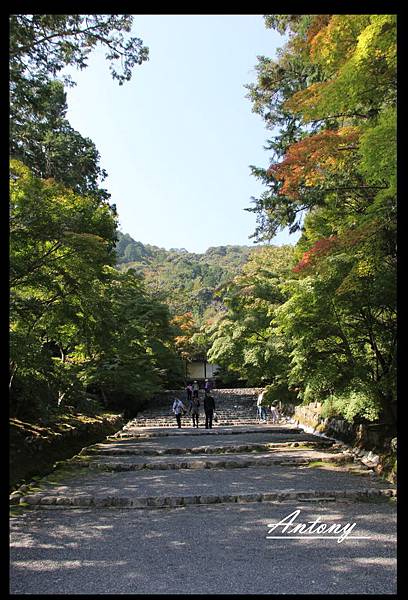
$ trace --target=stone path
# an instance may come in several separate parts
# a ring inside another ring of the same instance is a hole
[[[113,508],[30,511],[11,521],[11,547],[10,594],[302,594],[396,594],[396,508],[388,504],[344,503],[313,504],[260,502],[255,503],[135,510]],[[303,522],[320,518],[327,522],[356,523],[357,535],[369,538],[338,543],[333,539],[307,540],[292,539],[282,540],[266,539],[269,523],[280,520],[296,509],[300,509]]]
[[[185,593],[266,593],[338,593],[393,593],[395,583],[395,506],[396,487],[376,478],[370,469],[355,460],[349,449],[330,440],[308,434],[288,424],[270,425],[242,424],[235,427],[216,426],[213,430],[174,427],[173,419],[162,414],[165,425],[153,428],[134,419],[122,431],[103,442],[87,448],[46,479],[39,481],[36,488],[12,493],[11,504],[23,513],[12,518],[11,539],[11,593]],[[339,544],[334,540],[266,540],[267,526],[276,516],[293,512],[297,507],[307,515],[319,515],[326,520],[337,517],[345,523],[354,517],[360,536],[362,528],[370,540],[349,540]],[[314,585],[300,580],[291,556],[296,556],[309,573],[312,568],[311,557],[331,557],[337,563],[324,570],[331,584],[321,582],[322,566],[315,562]],[[240,398],[227,398],[224,408],[225,420],[239,417],[235,408]],[[360,559],[366,561],[364,569],[371,577],[361,577]],[[202,552],[197,564],[191,562],[201,547]],[[262,560],[264,572],[254,565],[254,560]],[[276,558],[276,553],[289,559],[287,564]],[[350,563],[349,547],[356,561]],[[207,579],[202,571],[207,569],[211,575]]]

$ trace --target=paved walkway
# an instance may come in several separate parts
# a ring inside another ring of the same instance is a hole
[[[154,593],[227,593],[231,594],[278,593],[395,593],[395,486],[378,479],[341,446],[288,425],[266,426],[217,427],[212,430],[186,428],[180,429],[140,427],[135,422],[118,435],[84,450],[64,467],[39,482],[37,488],[13,494],[11,501],[19,514],[11,518],[11,559],[10,592],[31,594],[70,593]],[[324,523],[356,523],[353,535],[367,539],[346,539],[340,543],[335,539],[267,539],[268,527],[297,510],[301,511],[297,520],[305,523],[319,518]]]

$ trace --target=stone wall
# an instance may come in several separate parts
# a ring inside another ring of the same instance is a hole
[[[312,427],[317,433],[324,433],[329,436],[335,437],[345,442],[355,444],[370,450],[380,450],[389,445],[394,433],[390,427],[380,423],[350,423],[340,416],[325,418],[321,416],[322,408],[322,404],[318,402],[314,402],[307,405],[299,405],[294,408],[293,419],[297,422]]]
[[[104,440],[107,436],[117,432],[126,423],[120,415],[105,415],[101,417],[88,417],[88,422],[79,423],[63,432],[50,432],[43,435],[31,435],[14,427],[10,426],[9,483],[12,490],[21,480],[28,480],[33,477],[45,475],[52,471],[55,462],[70,458],[79,452],[84,447]]]
[[[321,417],[322,405],[319,401],[305,405],[288,406],[286,411],[284,406],[282,412],[291,416],[292,420],[299,426],[304,427],[306,431],[328,436],[351,445],[363,462],[367,459],[374,467],[377,473],[382,474],[390,481],[396,482],[396,442],[395,431],[386,425],[379,423],[350,423],[339,416],[328,418]]]

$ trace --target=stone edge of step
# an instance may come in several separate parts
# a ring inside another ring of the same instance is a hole
[[[199,504],[213,504],[259,502],[305,501],[309,502],[345,500],[359,501],[364,500],[377,500],[384,498],[396,498],[398,491],[394,488],[372,489],[365,488],[357,490],[330,490],[325,492],[311,490],[270,492],[229,495],[202,495],[134,497],[132,498],[116,496],[97,497],[93,496],[44,496],[36,495],[21,497],[15,504],[24,505],[28,508],[100,508],[112,507],[133,508],[167,508]]]
[[[182,431],[177,428],[172,423],[172,425],[165,428],[173,431],[154,431],[155,427],[139,427],[132,433],[132,428],[125,430],[121,430],[115,434],[107,437],[110,439],[136,438],[159,437],[164,437],[174,435],[182,436],[191,435],[197,436],[204,435],[235,435],[253,433],[265,433],[282,434],[286,435],[305,433],[303,429],[299,428],[286,428],[282,427],[275,429],[268,427],[245,429],[232,429],[239,426],[233,425],[219,425],[210,431],[202,429],[196,430],[189,426],[185,426]],[[221,427],[228,427],[228,430],[222,430]],[[145,433],[139,430],[150,430]],[[157,426],[157,429],[161,429],[161,426]]]
[[[299,447],[293,446],[293,442],[286,444],[269,443],[267,442],[263,444],[259,443],[228,446],[200,446],[188,448],[183,447],[175,448],[167,448],[162,450],[137,448],[111,448],[100,446],[91,446],[83,450],[80,454],[82,456],[88,456],[97,454],[107,456],[132,456],[130,455],[145,456],[185,455],[206,454],[232,454],[246,452],[270,450],[282,447]],[[320,448],[325,448],[332,444],[318,441],[319,442],[304,442],[308,445],[313,446],[309,449]]]
[[[100,462],[96,459],[88,463],[90,470],[114,472],[122,471],[153,470],[201,469],[222,468],[245,468],[255,466],[262,467],[266,467],[274,465],[285,466],[305,466],[313,462],[331,462],[340,464],[350,460],[348,456],[340,454],[323,457],[298,457],[288,458],[268,457],[250,458],[231,460],[226,460],[223,458],[216,458],[212,460],[197,459],[183,460],[177,461],[165,460],[155,463],[144,462],[131,464],[118,462],[114,463],[104,462]],[[370,469],[366,468],[369,474]]]

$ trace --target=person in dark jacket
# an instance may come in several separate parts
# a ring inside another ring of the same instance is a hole
[[[215,402],[213,397],[206,391],[205,393],[204,400],[205,422],[205,427],[208,428],[212,428],[212,424],[213,416],[215,408]]]
[[[193,389],[191,384],[188,384],[186,388],[187,396],[187,400],[190,404],[192,397]]]
[[[191,414],[193,422],[193,427],[197,427],[198,429],[199,413],[199,409],[200,403],[198,397],[193,397],[190,399],[189,410],[189,414]]]

